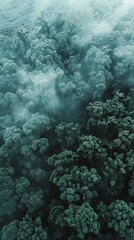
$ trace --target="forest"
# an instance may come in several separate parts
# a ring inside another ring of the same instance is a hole
[[[134,8],[123,8],[122,1],[115,1],[85,0],[85,4],[75,4],[71,7],[67,4],[62,4],[58,7],[48,8],[31,24],[26,25],[22,24],[16,27],[0,29],[0,240],[7,240],[134,240]]]

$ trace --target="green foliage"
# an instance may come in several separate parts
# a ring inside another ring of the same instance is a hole
[[[106,212],[104,214],[106,218],[106,220],[108,224],[108,228],[113,228],[115,232],[117,232],[121,238],[125,238],[126,240],[127,233],[131,232],[134,224],[134,209],[125,202],[122,200],[116,200],[116,201],[111,203],[108,207]]]
[[[76,162],[78,158],[77,154],[74,152],[70,150],[64,150],[64,151],[57,155],[55,154],[52,156],[48,158],[48,164],[51,166],[53,166],[57,168],[64,167],[64,164],[66,167],[69,163],[69,165]]]
[[[17,199],[15,197],[15,183],[12,177],[7,175],[8,176],[0,176],[0,207],[1,205],[0,209],[0,213],[1,219],[2,221],[2,217],[7,216],[9,216],[15,213],[16,209]]]
[[[110,133],[108,137],[113,138],[118,132],[118,127],[119,129],[121,124],[122,126],[122,121],[128,114],[127,110],[125,108],[123,101],[123,94],[122,94],[117,91],[114,95],[112,99],[106,100],[105,102],[101,101],[100,102],[96,101],[92,103],[89,103],[89,104],[86,109],[88,113],[89,117],[88,123],[87,126],[88,131],[92,133],[92,132],[99,136],[104,137],[106,137],[108,133]]]
[[[20,201],[20,205],[23,209],[24,205],[27,209],[29,214],[30,213],[33,213],[40,209],[43,205],[43,191],[41,190],[37,190],[39,191],[33,191],[29,193],[28,192],[24,193]]]
[[[79,146],[77,150],[77,153],[84,161],[89,168],[96,168],[98,170],[100,169],[100,165],[102,165],[104,161],[108,158],[108,149],[104,141],[97,137],[93,135],[87,135],[89,136],[84,135],[80,137],[79,142]]]
[[[48,139],[44,138],[40,138],[42,139],[37,139],[32,142],[32,149],[35,151],[39,151],[40,154],[44,154],[47,150],[49,146],[49,144]]]
[[[34,222],[27,214],[20,222],[18,227],[18,231],[17,240],[21,240],[25,239],[32,240],[45,240],[49,239],[47,238],[47,234],[45,230],[42,225],[42,221],[41,221],[40,217],[36,218]]]
[[[134,27],[134,18],[133,9],[120,15],[118,20],[117,15],[122,8],[121,1],[116,1],[112,4],[108,1],[103,2],[90,0],[83,4],[73,2],[72,9],[68,3],[58,3],[56,10],[49,8],[34,22],[29,27],[23,26],[13,29],[0,29],[0,160],[0,240],[43,240],[47,239],[54,240],[103,240],[126,240],[134,238],[134,206],[133,202],[134,192],[134,86],[133,60],[134,50],[133,44]],[[116,21],[110,22],[115,13]]]
[[[132,172],[131,178],[129,182],[129,187],[128,191],[130,196],[134,197],[134,169]]]
[[[53,179],[54,184],[56,184],[59,189],[61,193],[60,198],[65,201],[70,202],[75,202],[80,201],[81,197],[82,199],[82,201],[90,201],[91,198],[97,195],[96,191],[93,190],[96,184],[100,182],[101,178],[97,173],[98,172],[94,169],[92,169],[89,171],[86,166],[83,166],[79,168],[78,166],[74,166],[70,171],[66,171],[66,173],[62,176],[56,176],[58,177]]]
[[[27,189],[30,185],[30,184],[29,180],[24,177],[19,178],[21,179],[16,180],[16,190],[17,196],[18,194],[21,198],[22,197],[24,193],[25,193]]]
[[[10,240],[8,239],[12,240],[16,240],[18,235],[18,221],[15,220],[9,224],[4,226],[2,230],[2,237],[1,235],[2,238],[0,239],[5,240]]]
[[[97,220],[98,220],[98,215],[94,212],[92,208],[88,203],[85,203],[80,206],[77,206],[73,204],[70,204],[68,209],[66,210],[65,211],[65,216],[64,218],[67,223],[68,226],[72,228],[74,228],[77,233],[77,234],[80,239],[83,239],[87,233],[92,233],[97,234],[99,233],[100,225]]]
[[[35,136],[40,134],[44,131],[46,131],[50,129],[50,121],[49,117],[44,115],[40,115],[39,113],[34,113],[36,114],[33,114],[29,120],[23,125],[23,130],[26,135],[30,137],[31,135],[33,138],[34,134]]]
[[[78,143],[78,139],[80,135],[80,126],[79,124],[69,123],[65,123],[63,122],[61,123],[57,126],[55,131],[57,136],[57,139],[62,149],[67,149],[65,148],[69,149],[73,147]]]

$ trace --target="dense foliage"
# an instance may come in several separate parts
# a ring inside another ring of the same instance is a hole
[[[134,48],[134,15],[132,11],[127,12],[125,16],[120,17],[120,21],[114,24],[112,30],[104,34],[95,32],[84,35],[85,28],[82,29],[83,24],[77,14],[71,21],[68,14],[62,10],[56,13],[42,14],[30,28],[22,26],[16,29],[0,30],[0,239],[5,240],[87,240],[91,239],[98,240],[130,240],[134,240],[134,62],[133,58]],[[104,10],[91,1],[93,6],[92,11],[97,23],[104,20]],[[111,11],[111,9],[107,4],[107,11]]]

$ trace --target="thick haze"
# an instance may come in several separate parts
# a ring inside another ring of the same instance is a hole
[[[21,0],[16,1],[14,0],[0,0],[0,27],[3,28],[11,27],[15,27],[20,24],[24,24],[26,25],[34,20],[39,16],[41,12],[46,11],[47,14],[62,12],[66,13],[66,16],[69,17],[71,16],[71,21],[75,21],[78,18],[77,24],[81,24],[88,23],[89,25],[92,23],[96,24],[96,27],[100,28],[103,32],[103,27],[106,29],[109,25],[110,29],[121,17],[127,13],[127,11],[134,7],[134,2],[131,0],[109,0],[111,1],[103,0],[95,0],[97,1],[89,0],[78,1],[76,0],[68,0],[64,1],[58,0],[59,1],[53,0],[26,0],[22,2]],[[101,21],[97,15],[97,11],[101,13]],[[89,24],[88,21],[92,21]],[[87,25],[86,28],[87,30]]]
[[[33,114],[37,112],[55,111],[66,103],[66,108],[71,107],[79,100],[88,97],[94,90],[95,94],[100,94],[106,89],[108,82],[112,81],[113,77],[110,71],[112,67],[111,50],[115,59],[113,61],[119,61],[114,68],[114,76],[120,77],[127,72],[129,65],[133,70],[133,59],[134,51],[133,42],[121,37],[116,39],[116,44],[112,50],[108,39],[119,34],[118,27],[125,17],[128,18],[129,14],[131,18],[134,5],[134,1],[122,0],[113,0],[109,1],[105,0],[85,0],[81,1],[73,0],[60,1],[52,0],[47,1],[37,0],[26,0],[22,2],[21,0],[1,0],[0,9],[0,29],[15,31],[20,31],[20,28],[27,35],[28,43],[24,51],[24,41],[24,36],[20,35],[22,42],[19,46],[20,56],[24,55],[24,64],[22,64],[23,60],[20,58],[17,70],[17,76],[18,80],[15,95],[7,93],[5,98],[10,101],[12,114],[18,121],[19,117],[25,121]],[[44,34],[40,38],[38,32],[41,26],[36,21],[41,15],[48,25],[50,30],[48,39]],[[9,48],[10,56],[18,41],[16,40],[6,46],[2,39],[3,48],[2,50],[6,53],[5,49]],[[133,71],[127,77],[129,85],[133,82]],[[94,40],[97,42],[99,38],[100,43],[94,44]],[[73,52],[77,51],[76,56],[73,56]],[[26,59],[29,65],[26,66],[25,61]],[[106,46],[103,46],[103,41],[105,45],[106,40]],[[60,99],[58,95],[60,92]]]

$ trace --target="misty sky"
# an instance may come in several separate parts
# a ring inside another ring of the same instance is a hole
[[[105,13],[105,18],[104,20],[108,22],[110,24],[112,24],[119,20],[122,16],[126,14],[126,12],[134,6],[134,1],[130,0],[112,0],[108,1],[104,0],[95,0],[97,1],[87,0],[80,1],[74,0],[68,0],[64,1],[60,0],[59,1],[51,0],[43,0],[45,1],[39,0],[27,0],[23,1],[19,0],[20,1],[12,0],[1,0],[0,9],[0,28],[8,28],[17,26],[20,24],[24,24],[26,25],[36,19],[40,14],[43,10],[52,11],[56,13],[58,11],[64,11],[68,13],[66,14],[72,14],[72,12],[74,17],[74,12],[80,16],[78,17],[84,18],[80,20],[83,21],[87,21],[92,19],[88,19],[90,15],[86,15],[87,12],[92,12],[93,8],[97,6],[98,10],[99,8],[103,8]],[[107,25],[103,27],[107,28]],[[111,19],[112,17],[112,21],[111,23]]]

